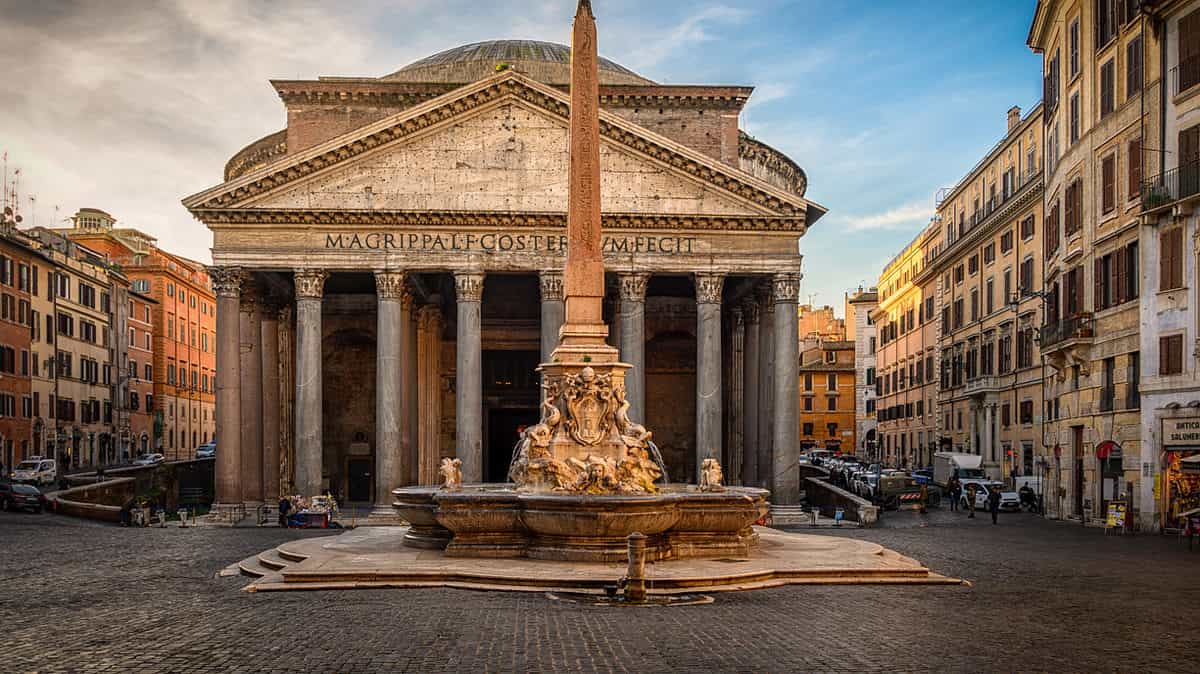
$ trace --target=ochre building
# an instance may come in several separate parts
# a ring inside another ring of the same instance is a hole
[[[563,318],[569,48],[551,43],[506,41],[464,46],[429,57],[384,77],[273,81],[286,109],[287,127],[248,146],[228,163],[224,183],[186,199],[184,204],[213,231],[217,322],[218,502],[230,505],[272,500],[281,489],[306,493],[329,489],[348,501],[386,504],[395,485],[436,482],[440,457],[464,456],[468,481],[504,481],[518,431],[538,419],[538,363],[547,360]],[[634,369],[628,381],[631,416],[646,421],[675,481],[694,480],[698,450],[720,456],[731,481],[770,486],[777,502],[795,501],[798,493],[798,349],[799,237],[825,210],[805,198],[806,176],[793,160],[739,131],[739,114],[752,92],[750,87],[660,85],[604,59],[600,65],[602,188],[610,338]]]

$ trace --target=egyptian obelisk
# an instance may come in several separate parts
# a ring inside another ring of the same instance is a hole
[[[617,350],[605,342],[608,330],[603,320],[604,268],[602,256],[600,122],[596,25],[589,0],[579,0],[573,28],[570,87],[567,252],[564,274],[566,317],[550,361],[539,366],[545,382],[541,421],[524,432],[509,473],[520,488],[535,491],[586,491],[590,493],[644,493],[656,489],[652,483],[662,472],[652,457],[651,433],[628,418],[624,379],[630,365],[619,362]]]
[[[580,0],[574,20],[571,53],[569,139],[569,184],[567,232],[568,248],[564,273],[565,321],[560,333],[560,347],[574,351],[582,346],[594,350],[605,345],[607,328],[603,321],[604,269],[602,257],[598,58],[595,20],[590,0]],[[592,360],[616,360],[615,349],[599,349],[604,352],[591,353]]]

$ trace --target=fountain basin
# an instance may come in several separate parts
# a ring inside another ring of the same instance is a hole
[[[439,506],[436,500],[437,490],[423,487],[395,488],[392,493],[394,498],[393,507],[401,518],[410,523],[410,527],[403,540],[404,546],[425,549],[445,549],[453,537],[452,532],[437,522],[436,515]]]
[[[445,540],[446,556],[473,557],[525,557],[555,561],[617,562],[626,560],[628,535],[637,531],[647,536],[647,556],[652,560],[710,557],[748,558],[758,541],[751,526],[767,511],[767,490],[730,486],[723,491],[704,492],[691,485],[665,485],[658,494],[632,495],[598,495],[563,493],[522,493],[505,484],[477,484],[449,492],[437,487],[408,487],[394,490],[397,510],[420,530],[403,538],[405,547],[435,547],[431,542]]]
[[[435,516],[438,523],[453,533],[453,537],[446,549],[446,556],[501,558],[525,556],[528,537],[522,519],[522,511],[517,492],[510,490],[472,490],[468,491],[444,492],[437,495],[437,510]]]

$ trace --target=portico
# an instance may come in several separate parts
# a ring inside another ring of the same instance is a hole
[[[218,502],[249,503],[281,490],[309,494],[329,489],[344,500],[385,505],[390,487],[435,482],[440,457],[460,457],[465,481],[503,481],[520,428],[538,421],[538,363],[548,360],[564,318],[562,269],[566,252],[566,95],[558,89],[508,69],[305,148],[288,147],[283,157],[227,174],[228,181],[184,202],[214,233],[214,264],[218,287]],[[635,365],[627,382],[631,413],[651,429],[675,481],[693,481],[703,458],[719,458],[730,481],[771,487],[774,502],[793,502],[798,492],[798,403],[796,323],[800,273],[797,239],[824,210],[804,199],[803,172],[775,150],[734,132],[734,154],[713,147],[707,154],[646,128],[609,104],[601,112],[603,252],[609,303],[604,318],[623,361]],[[697,86],[705,91],[677,91],[674,105],[700,120],[713,106],[739,110],[748,90]],[[290,95],[321,83],[285,83]],[[392,83],[352,84],[394,93]],[[264,324],[265,296],[277,307]],[[618,88],[601,86],[602,103]]]

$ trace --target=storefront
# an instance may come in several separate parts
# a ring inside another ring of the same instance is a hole
[[[1164,530],[1176,530],[1183,526],[1183,517],[1190,515],[1194,517],[1200,514],[1200,417],[1162,419],[1163,470],[1160,484],[1155,484],[1161,500]]]

